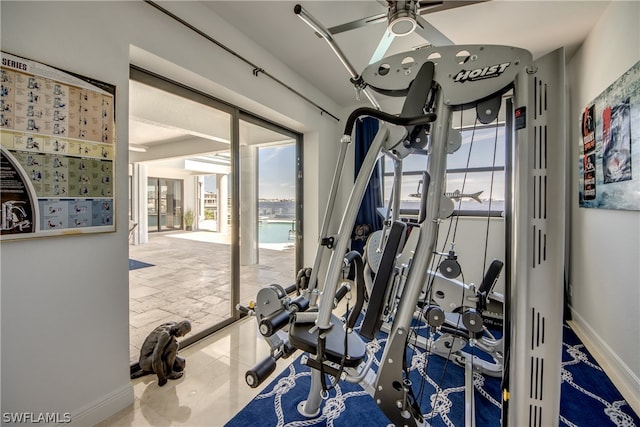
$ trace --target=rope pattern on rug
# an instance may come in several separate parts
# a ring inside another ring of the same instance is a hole
[[[626,405],[627,401],[615,401],[611,403],[574,382],[572,374],[564,367],[579,364],[584,364],[595,370],[602,371],[600,367],[590,362],[587,354],[580,350],[585,346],[580,344],[573,346],[563,343],[566,348],[567,354],[574,359],[561,363],[561,381],[570,385],[575,389],[601,403],[605,406],[604,412],[616,426],[623,427],[634,427],[635,424],[632,418],[621,410],[620,407]],[[572,424],[562,417],[560,419],[568,425],[573,426]]]
[[[312,419],[291,422],[285,424],[285,415],[282,406],[282,397],[296,386],[296,380],[302,377],[310,376],[311,372],[306,372],[296,373],[294,365],[289,365],[289,375],[280,379],[270,392],[259,394],[255,399],[265,399],[274,397],[274,408],[278,422],[275,427],[305,427],[319,424],[326,420],[326,426],[333,426],[333,422],[339,418],[346,408],[346,400],[351,397],[365,396],[369,394],[365,390],[343,393],[339,383],[335,386],[336,396],[328,399],[325,402],[320,416]]]
[[[502,404],[492,397],[483,387],[485,384],[485,377],[477,372],[473,372],[473,383],[476,390],[484,397],[494,405],[499,408],[502,408]]]
[[[417,351],[412,357],[410,371],[417,370],[420,374],[436,390],[429,397],[432,410],[422,415],[428,420],[436,419],[439,416],[448,427],[456,427],[448,416],[454,403],[447,396],[452,393],[464,392],[466,386],[453,387],[444,389],[427,374],[426,370],[428,363],[427,353],[421,351]]]
[[[309,369],[295,360],[283,374],[254,399],[261,403],[236,422],[230,422],[228,426],[239,427],[257,425],[273,427],[343,426],[360,427],[372,425],[386,425],[384,416],[367,391],[347,382],[339,382],[331,393],[322,404],[318,416],[310,419],[302,416],[294,406],[305,398],[300,393],[307,393],[311,373]],[[560,369],[563,392],[567,393],[565,397],[565,412],[560,414],[559,421],[565,427],[584,427],[594,425],[611,425],[619,427],[640,427],[634,412],[629,413],[629,404],[625,402],[612,384],[608,385],[606,374],[576,337],[566,336],[563,340],[563,359]],[[460,400],[464,397],[465,385],[459,381],[464,368],[451,361],[432,355],[416,346],[417,341],[407,343],[413,353],[408,352],[407,369],[416,390],[421,390],[415,396],[422,409],[424,418],[431,425],[437,424],[452,427],[460,422]],[[473,372],[473,382],[475,394],[479,399],[477,403],[482,409],[481,417],[483,425],[498,425],[501,405],[499,387],[496,383],[497,379]],[[387,341],[385,337],[379,337],[366,344],[374,353],[374,371],[379,369],[381,352]],[[458,370],[445,377],[438,372],[453,369]],[[361,413],[353,413],[353,408],[363,406]],[[565,323],[566,334],[574,334]],[[589,391],[590,387],[601,391]],[[607,387],[613,387],[613,391],[609,392]],[[602,383],[602,387],[593,383]]]

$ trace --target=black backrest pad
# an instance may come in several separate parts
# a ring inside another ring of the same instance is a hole
[[[370,340],[374,338],[379,331],[382,322],[381,317],[384,305],[386,290],[395,266],[395,262],[398,252],[401,247],[405,237],[406,225],[399,221],[395,221],[392,226],[387,241],[385,245],[376,276],[375,276],[367,310],[361,326],[360,335]]]
[[[423,115],[423,110],[427,101],[433,81],[434,71],[434,63],[430,61],[426,61],[421,67],[413,81],[412,81],[404,103],[400,117],[415,117]]]
[[[479,288],[479,292],[488,295],[491,291],[498,278],[499,275],[503,267],[503,262],[494,258],[487,271]]]

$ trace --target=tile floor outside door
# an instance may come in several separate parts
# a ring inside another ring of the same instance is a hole
[[[191,320],[193,334],[212,326],[231,316],[230,257],[230,244],[223,243],[229,239],[219,233],[207,231],[183,232],[150,233],[148,243],[137,245],[129,245],[129,258],[154,265],[149,267],[129,271],[130,299],[130,362],[138,361],[140,348],[146,336],[159,324],[170,321]],[[242,266],[240,273],[241,290],[240,301],[244,304],[255,299],[259,289],[266,285],[276,283],[286,287],[292,284],[295,278],[295,250],[293,244],[259,247],[259,264]]]

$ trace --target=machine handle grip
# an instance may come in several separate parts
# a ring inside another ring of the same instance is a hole
[[[352,134],[353,129],[356,119],[362,116],[370,116],[395,125],[404,126],[413,126],[429,124],[435,121],[437,117],[435,113],[428,113],[423,115],[411,117],[401,117],[383,112],[369,107],[362,107],[353,111],[348,118],[345,126],[344,135],[349,136]]]
[[[253,310],[248,307],[238,304],[236,305],[236,310],[244,314],[251,315],[253,314]]]
[[[343,284],[338,290],[335,295],[335,296],[334,300],[336,304],[342,300],[347,294],[350,290],[350,286],[346,284]]]
[[[291,300],[290,305],[290,306],[294,306],[296,307],[296,311],[300,312],[301,311],[305,311],[309,308],[310,304],[310,302],[308,299],[301,295]]]
[[[270,337],[271,336],[280,329],[289,323],[290,316],[288,310],[282,310],[269,317],[262,319],[259,324],[259,330],[262,335],[266,337]]]
[[[245,373],[245,379],[247,384],[252,388],[256,388],[267,378],[273,373],[276,367],[276,359],[272,356],[268,356],[252,368]]]

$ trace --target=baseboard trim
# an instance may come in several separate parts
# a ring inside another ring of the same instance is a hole
[[[129,383],[124,386],[91,403],[83,408],[71,414],[71,423],[63,425],[65,426],[80,427],[93,426],[97,424],[130,405],[134,403],[134,392],[132,383]]]
[[[597,362],[605,372],[633,410],[640,415],[640,380],[618,356],[600,336],[589,326],[587,321],[571,308],[571,311],[573,320],[568,322],[576,334],[581,340]]]

